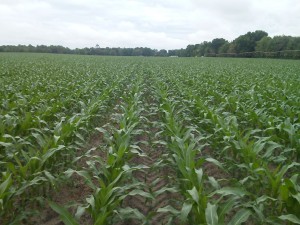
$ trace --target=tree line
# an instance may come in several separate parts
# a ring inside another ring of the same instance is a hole
[[[253,32],[248,32],[245,34],[238,37],[230,42],[222,38],[218,38],[214,39],[210,42],[202,42],[201,44],[189,45],[187,47],[184,51],[185,56],[195,57],[198,56],[209,56],[232,57],[263,57],[286,58],[300,58],[300,37],[284,36],[286,35],[279,36],[269,37],[267,32],[259,30]]]
[[[4,45],[0,47],[0,52],[27,52],[44,53],[67,54],[93,55],[97,55],[120,56],[167,56],[167,51],[165,50],[157,51],[157,50],[145,47],[129,48],[110,48],[108,47],[102,48],[98,46],[89,48],[89,47],[72,49],[58,45],[52,45],[48,46],[44,45],[39,45],[35,46],[31,45],[16,45],[18,46],[10,45]]]
[[[95,47],[87,48],[89,47],[72,49],[58,45],[52,45],[48,46],[44,45],[39,45],[35,46],[31,45],[4,45],[0,46],[0,52],[30,52],[45,53],[68,54],[95,55],[124,56],[158,56],[165,57],[169,56],[188,57],[200,57],[204,56],[209,57],[256,57],[289,58],[300,58],[300,37],[284,36],[286,35],[269,37],[267,32],[259,30],[252,32],[248,32],[245,34],[238,37],[230,42],[222,38],[216,38],[209,42],[205,41],[199,44],[189,45],[184,49],[167,50],[163,49],[159,50],[146,47],[128,48],[119,48],[101,47],[97,44]]]

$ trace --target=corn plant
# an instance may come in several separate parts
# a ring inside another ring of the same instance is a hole
[[[138,188],[141,184],[139,183],[134,183],[130,185],[123,185],[126,180],[130,177],[133,170],[144,168],[144,166],[130,167],[126,164],[133,156],[139,152],[139,147],[131,143],[133,136],[139,134],[141,131],[136,128],[139,122],[141,108],[139,106],[139,99],[141,94],[137,84],[123,99],[124,103],[120,105],[121,113],[116,115],[116,127],[109,125],[106,129],[102,128],[95,128],[104,134],[107,144],[107,154],[105,162],[104,160],[94,155],[88,163],[94,179],[96,180],[96,184],[90,181],[93,179],[84,171],[68,171],[69,176],[74,173],[74,172],[82,176],[87,180],[90,187],[94,190],[94,194],[87,199],[87,203],[79,207],[76,216],[78,219],[84,211],[88,212],[93,219],[95,225],[107,224],[111,224],[113,220],[113,216],[116,216],[116,211],[121,206],[122,202],[126,196],[139,194],[148,196],[142,190]],[[63,218],[66,214],[74,224],[78,224],[75,219],[63,208],[54,203],[50,202],[51,207],[60,214]],[[120,209],[121,216],[130,210],[128,209]],[[140,213],[132,211],[136,213],[132,216],[142,217]]]

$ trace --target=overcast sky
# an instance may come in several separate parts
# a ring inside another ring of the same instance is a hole
[[[270,36],[286,34],[284,35],[300,36],[300,0],[46,0],[42,1],[36,0],[0,0],[0,45],[12,44],[53,45],[61,45],[73,48],[92,47],[98,44],[102,47],[149,47],[159,49],[169,49],[184,48],[189,44],[194,44],[212,40],[218,37],[222,37],[230,41],[242,34],[249,31],[262,30],[268,32]]]

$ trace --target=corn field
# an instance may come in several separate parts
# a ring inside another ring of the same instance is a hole
[[[5,53],[0,56],[0,224],[57,224],[76,225],[177,224],[181,225],[300,224],[300,62],[289,60],[259,59],[107,57],[35,54]]]

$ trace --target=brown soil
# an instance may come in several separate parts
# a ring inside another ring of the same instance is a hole
[[[162,155],[166,153],[166,148],[162,145],[155,145],[155,147],[143,144],[140,144],[140,148],[144,151],[142,152],[148,157],[141,157],[137,156],[132,159],[130,163],[134,165],[144,165],[149,168],[138,171],[134,171],[133,175],[139,182],[144,182],[146,187],[144,190],[145,192],[152,193],[162,189],[166,187],[174,187],[174,179],[169,178],[174,176],[174,171],[170,168],[153,166],[162,159]],[[158,213],[157,210],[164,207],[169,205],[173,205],[174,200],[181,198],[178,193],[171,193],[166,191],[156,196],[152,201],[146,198],[138,195],[134,196],[129,196],[124,200],[123,205],[125,207],[130,207],[139,210],[143,215],[148,216],[149,220],[149,224],[156,225],[160,225],[167,224],[168,220],[170,219],[171,215],[167,213]],[[158,129],[149,124],[144,126],[144,131],[149,131],[148,134],[137,135],[136,140],[142,142],[151,143],[151,137],[153,138]],[[131,220],[124,221],[119,225],[136,225],[141,224],[141,221],[131,219]],[[157,121],[158,118],[153,118],[153,121]],[[149,115],[143,115],[147,117]],[[174,220],[174,224],[176,224]]]
[[[153,164],[159,160],[163,151],[162,149],[156,149],[155,151],[151,151],[148,149],[148,153],[149,159],[145,158],[135,158],[133,161],[138,164],[142,164],[150,167],[149,169],[145,169],[142,171],[138,171],[133,174],[138,181],[145,182],[147,189],[143,191],[150,192],[155,192],[165,187],[169,186],[170,182],[169,176],[171,175],[171,171],[166,169],[153,169]],[[156,196],[154,200],[147,200],[146,198],[139,196],[131,196],[125,199],[124,206],[128,206],[137,209],[146,216],[157,211],[157,209],[164,207],[171,204],[170,199],[176,198],[176,194],[167,192],[165,192],[157,196]],[[151,219],[151,224],[166,224],[170,216],[165,213],[155,213]],[[140,221],[130,221],[130,225],[131,224],[140,224]],[[125,222],[124,224],[129,224],[129,223]]]

